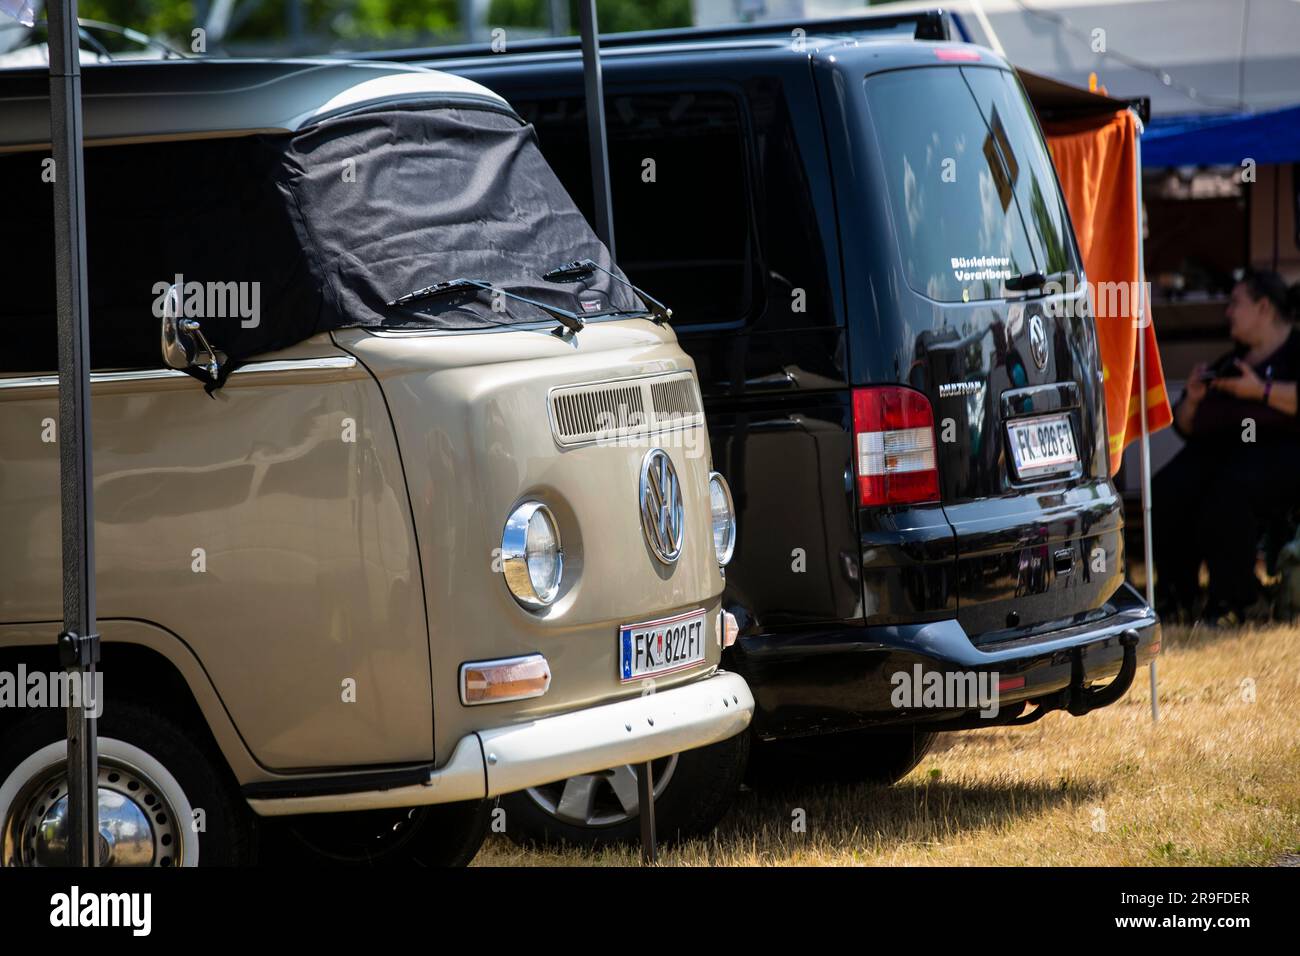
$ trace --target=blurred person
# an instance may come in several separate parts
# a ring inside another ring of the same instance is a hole
[[[1254,569],[1262,530],[1300,504],[1300,420],[1297,416],[1297,382],[1300,378],[1300,331],[1292,324],[1300,301],[1300,286],[1289,288],[1276,272],[1248,272],[1233,288],[1226,312],[1235,348],[1214,362],[1197,364],[1174,411],[1174,425],[1187,444],[1153,479],[1153,524],[1158,608],[1173,621],[1195,618],[1202,560],[1208,565],[1210,586],[1201,619],[1213,623],[1238,623],[1260,615],[1263,595]]]

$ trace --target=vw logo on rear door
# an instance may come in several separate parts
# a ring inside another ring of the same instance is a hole
[[[1043,321],[1040,315],[1035,314],[1031,317],[1029,330],[1030,350],[1034,363],[1040,371],[1045,369],[1048,361],[1048,351],[1047,336]]]
[[[641,521],[646,539],[657,559],[666,564],[674,564],[680,556],[684,534],[684,511],[680,483],[674,466],[668,454],[660,448],[654,448],[647,453],[642,462],[640,477],[640,497]]]

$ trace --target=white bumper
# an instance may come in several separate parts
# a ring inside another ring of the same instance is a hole
[[[674,689],[511,726],[480,731],[460,739],[448,763],[431,771],[426,782],[383,789],[271,798],[249,798],[248,803],[258,815],[273,816],[414,806],[487,798],[623,764],[633,764],[726,740],[747,728],[754,709],[754,699],[742,677],[722,671],[712,677]]]

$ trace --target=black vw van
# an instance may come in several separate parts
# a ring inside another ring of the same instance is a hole
[[[1031,722],[1056,709],[1078,716],[1117,700],[1160,647],[1159,620],[1123,576],[1121,499],[1109,480],[1102,373],[1081,264],[1068,214],[1038,123],[1015,71],[988,49],[947,41],[947,18],[938,14],[618,36],[602,39],[618,257],[633,281],[674,306],[674,328],[698,367],[716,465],[732,484],[740,532],[724,598],[739,631],[723,662],[745,676],[757,699],[755,756],[788,772],[828,771],[841,778],[897,780],[922,758],[938,731]],[[592,203],[580,57],[572,40],[515,43],[505,56],[463,49],[436,62],[502,92],[536,128],[542,150],[581,207]],[[567,820],[549,830],[573,836]]]

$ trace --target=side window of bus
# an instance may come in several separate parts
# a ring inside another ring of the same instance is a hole
[[[56,331],[53,185],[49,180],[49,153],[25,152],[0,155],[0,180],[11,185],[4,202],[0,202],[0,234],[6,239],[0,258],[3,293],[0,297],[0,374],[53,374],[58,368]]]
[[[151,247],[184,244],[187,230],[174,223],[174,233],[157,213],[167,202],[162,172],[170,165],[165,146],[95,147],[85,151],[87,308],[90,319],[91,370],[159,368],[162,364],[159,340],[159,320],[153,313]],[[42,175],[47,154],[28,152],[0,156],[0,177],[9,182],[29,182],[33,185],[12,190],[10,201],[0,205],[0,231],[16,240],[5,244],[6,293],[0,312],[7,331],[0,355],[0,373],[53,374],[58,366],[53,186]]]
[[[807,171],[781,82],[758,80],[745,84],[746,116],[735,94],[716,90],[610,95],[607,109],[618,260],[633,280],[674,308],[674,326],[688,333],[731,324],[766,331],[834,326],[827,256]],[[585,109],[582,98],[540,100],[511,95],[512,103],[537,129],[543,152],[583,212],[591,217],[593,204]]]
[[[222,299],[207,298],[224,307],[234,302],[225,290],[239,290],[238,307],[274,302],[278,284],[291,282],[299,255],[287,221],[273,215],[275,185],[259,163],[263,154],[255,137],[238,138],[92,147],[85,150],[87,279],[92,370],[162,368],[160,344],[162,293],[179,275],[223,291]],[[0,351],[0,374],[51,373],[57,368],[56,299],[52,186],[44,176],[46,154],[27,152],[0,155],[0,181],[15,184],[0,206],[0,235],[5,236],[0,314],[6,333]]]
[[[674,325],[729,323],[747,320],[755,310],[756,271],[740,109],[734,97],[720,92],[673,92],[608,96],[607,122],[618,263],[633,281],[674,309]],[[536,127],[543,153],[584,214],[591,218],[594,206],[584,104],[581,98],[534,100],[511,97],[522,116]]]
[[[828,176],[820,136],[812,146],[798,137],[782,80],[756,79],[746,84],[757,172],[753,206],[766,291],[765,302],[752,322],[755,331],[782,331],[824,328],[840,324],[834,311],[828,265],[829,253],[822,238],[822,228],[833,223],[833,215],[819,216],[811,178],[820,172],[824,181]]]

